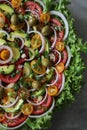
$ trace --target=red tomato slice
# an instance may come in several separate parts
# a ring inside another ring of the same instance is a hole
[[[40,6],[36,3],[31,1],[27,1],[29,2],[25,2],[25,6],[30,9],[33,10],[37,10],[39,15],[43,14],[42,13],[42,10]]]
[[[21,116],[17,118],[12,120],[11,118],[11,120],[5,119],[5,121],[3,123],[7,125],[9,127],[14,127],[24,122],[27,118],[27,116],[23,115],[21,115]]]
[[[61,87],[62,81],[62,73],[58,73],[58,81],[54,84],[58,87],[58,91]]]
[[[54,18],[51,18],[50,22],[51,20],[51,22],[59,27],[63,26],[62,25],[61,23],[58,19]],[[64,34],[64,30],[63,30],[59,32],[58,33],[58,37],[57,41],[62,41],[63,39]]]
[[[68,58],[68,54],[66,49],[65,48],[62,52],[63,56],[61,62],[63,62],[65,64]]]
[[[43,102],[45,103],[40,104],[42,105],[36,106],[35,105],[34,110],[32,114],[39,115],[44,113],[45,111],[45,109],[47,109],[51,106],[53,99],[52,97],[48,95],[47,99]]]
[[[55,18],[51,18],[50,21],[60,27],[62,26],[60,21],[59,20]]]

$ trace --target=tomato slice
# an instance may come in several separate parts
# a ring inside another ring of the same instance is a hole
[[[21,114],[20,116],[12,120],[13,119],[9,120],[11,119],[5,119],[3,122],[3,124],[5,124],[9,127],[14,127],[19,125],[24,122],[27,118],[27,116]]]
[[[65,67],[63,62],[60,62],[60,63],[56,65],[56,70],[57,68],[58,73],[62,73],[64,71]]]
[[[40,21],[45,24],[47,24],[50,20],[50,15],[47,13],[42,13],[40,17]]]
[[[58,93],[58,89],[57,86],[53,85],[54,86],[49,86],[48,89],[48,93],[50,96],[54,96]]]
[[[42,42],[41,37],[40,39],[40,35],[36,34],[32,37],[31,42],[31,47],[35,49],[39,48],[41,46]]]
[[[28,116],[28,115],[32,114],[33,110],[33,106],[31,104],[27,103],[23,104],[23,105],[21,109],[21,111],[23,114]]]
[[[21,72],[15,75],[17,76],[14,77],[10,77],[10,75],[5,76],[5,75],[0,74],[0,78],[3,82],[8,83],[14,83],[18,81],[21,76]]]
[[[63,27],[62,26],[61,22],[57,19],[55,18],[51,18],[50,22],[51,20],[51,22],[59,27]],[[58,32],[58,37],[57,41],[63,41],[64,34],[64,30],[62,30]]]
[[[65,48],[62,52],[63,56],[62,57],[61,63],[62,62],[65,64],[68,58],[68,54],[66,49]]]
[[[37,60],[33,60],[31,63],[31,68],[35,73],[40,74],[44,74],[46,72],[46,68],[44,66],[40,65],[39,65]]]
[[[21,4],[21,0],[12,0],[11,2],[13,7],[16,8],[18,8]]]
[[[45,100],[43,104],[42,102],[42,104],[38,106],[34,106],[34,110],[32,114],[37,115],[43,114],[47,109],[51,106],[53,99],[52,97],[48,95],[46,100]]]
[[[5,49],[1,51],[0,54],[0,58],[3,60],[7,60],[9,58],[10,54],[11,53],[7,50]]]
[[[42,14],[42,10],[40,6],[38,6],[40,5],[32,1],[27,1],[29,2],[25,2],[26,9],[27,8],[28,8],[32,10],[36,10],[34,11],[38,10],[37,11],[40,16]]]
[[[62,81],[62,73],[58,73],[58,80],[55,84],[56,87],[57,85],[58,91],[61,87]]]
[[[0,112],[0,122],[2,122],[6,119],[5,118],[4,114],[1,114]]]
[[[65,47],[64,42],[57,42],[56,45],[56,49],[59,51],[63,51]]]

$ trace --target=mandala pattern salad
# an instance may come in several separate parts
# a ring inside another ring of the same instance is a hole
[[[80,57],[79,51],[81,47],[81,39],[78,39],[74,31],[73,26],[73,20],[69,17],[69,13],[65,5],[66,5],[68,1],[63,1],[57,2],[57,6],[52,0],[10,0],[0,0],[0,127],[6,129],[14,129],[19,128],[22,126],[29,130],[29,128],[34,129],[39,129],[43,128],[43,126],[49,119],[53,115],[50,115],[55,108],[60,106],[67,98],[67,101],[71,100],[71,101],[75,100],[73,95],[75,91],[79,90],[80,82],[82,77],[79,73],[84,67]]]

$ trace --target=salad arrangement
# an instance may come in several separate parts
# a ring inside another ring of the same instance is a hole
[[[81,72],[84,68],[84,64],[81,59],[80,52],[82,51],[87,52],[87,44],[82,45],[82,41],[76,34],[73,25],[73,19],[69,11],[66,6],[70,2],[67,0],[61,0],[55,3],[53,0],[32,0],[34,1],[28,0],[0,0],[0,125],[1,129],[23,129],[27,130],[31,129],[33,130],[37,129],[48,128],[49,121],[50,121],[52,116],[52,112],[57,108],[59,108],[65,104],[69,102],[74,102],[74,93],[80,91],[80,85],[82,80],[82,76]]]

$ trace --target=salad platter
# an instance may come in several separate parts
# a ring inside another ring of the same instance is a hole
[[[30,129],[34,130],[39,129],[48,128],[49,121],[51,120],[53,111],[60,108],[66,104],[74,101],[74,94],[80,90],[82,78],[82,71],[85,67],[80,54],[81,50],[86,52],[87,44],[83,46],[82,39],[78,37],[75,31],[73,24],[74,20],[71,16],[71,14],[67,8],[69,1],[67,0],[62,0],[54,2],[53,0],[19,0],[0,0],[0,130],[15,129],[23,129],[28,130]]]

